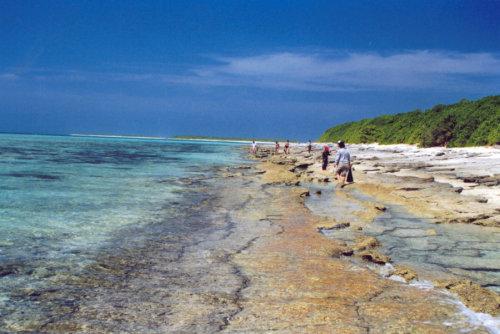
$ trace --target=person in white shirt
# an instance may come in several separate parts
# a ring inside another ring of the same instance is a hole
[[[338,145],[339,149],[336,154],[334,161],[334,165],[336,169],[336,174],[341,184],[341,188],[345,187],[347,177],[351,167],[351,158],[350,153],[345,147],[345,143],[342,141],[338,141],[337,145]]]

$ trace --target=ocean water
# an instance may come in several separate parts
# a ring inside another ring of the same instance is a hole
[[[0,331],[20,330],[37,328],[34,323],[48,317],[43,310],[43,304],[35,297],[50,286],[64,282],[64,275],[75,277],[95,261],[97,254],[111,254],[118,249],[122,252],[143,238],[141,229],[154,225],[156,233],[174,233],[183,229],[183,220],[168,220],[195,205],[195,197],[189,197],[190,190],[198,186],[193,180],[209,179],[217,168],[234,165],[242,162],[240,144],[116,138],[101,138],[57,136],[17,135],[1,134],[0,139]]]

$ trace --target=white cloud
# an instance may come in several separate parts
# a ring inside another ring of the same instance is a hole
[[[0,80],[23,79],[52,82],[78,81],[111,82],[128,82],[145,85],[152,84],[213,86],[257,87],[271,89],[325,92],[336,91],[437,89],[447,91],[456,91],[477,92],[486,94],[497,93],[500,86],[500,55],[491,53],[464,53],[437,51],[424,51],[420,50],[385,55],[374,53],[338,53],[331,52],[299,53],[284,52],[242,57],[214,57],[215,65],[195,66],[180,74],[145,72],[136,71],[132,73],[69,71],[54,71],[43,69],[27,71],[22,74],[0,73]]]
[[[194,69],[192,75],[169,79],[173,82],[225,86],[248,86],[315,91],[398,89],[423,89],[430,88],[465,89],[472,85],[482,85],[480,78],[494,78],[498,84],[500,77],[500,59],[497,55],[488,53],[458,53],[427,51],[413,51],[389,55],[383,55],[372,53],[351,53],[342,55],[327,53],[306,54],[302,53],[278,53],[248,57],[217,58],[219,65],[207,66]]]

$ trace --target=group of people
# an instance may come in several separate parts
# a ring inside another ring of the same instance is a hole
[[[285,155],[288,155],[290,152],[290,143],[288,139],[284,145],[284,149],[283,151]],[[256,143],[254,139],[252,142],[252,146],[251,151],[254,155],[257,153],[258,149],[257,143]],[[279,153],[280,145],[278,141],[276,141],[275,144],[275,149],[274,153],[277,154]]]
[[[290,152],[290,143],[288,139],[284,145],[284,149],[283,151],[285,155],[289,154]],[[280,145],[278,141],[276,141],[275,144],[275,149],[274,153],[277,154],[279,153]]]
[[[338,149],[335,155],[334,161],[335,175],[335,179],[338,180],[342,188],[349,182],[353,182],[352,171],[352,164],[350,152],[347,149],[344,141],[341,140],[337,142]],[[331,150],[329,144],[324,144],[322,152],[322,170],[326,171],[329,163],[329,157],[331,154]],[[284,145],[283,153],[287,156],[290,152],[290,143],[288,139]],[[255,139],[252,143],[252,153],[255,155],[258,149]],[[280,143],[276,140],[274,153],[278,155],[280,148]],[[313,146],[311,141],[309,141],[307,147],[308,154],[312,152]]]

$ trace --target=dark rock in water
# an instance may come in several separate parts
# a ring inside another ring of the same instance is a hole
[[[439,152],[434,155],[436,156],[443,156],[446,154],[443,152]]]
[[[18,173],[14,172],[12,173],[4,174],[5,176],[9,176],[19,178],[25,177],[30,178],[34,178],[42,180],[57,180],[61,179],[61,177],[56,175],[45,174],[39,173]]]
[[[478,214],[480,215],[473,216],[459,217],[450,219],[446,222],[451,223],[462,223],[467,224],[474,223],[480,220],[484,220],[490,218],[491,216],[487,214]]]
[[[344,222],[346,223],[339,223],[331,225],[322,226],[317,229],[319,230],[337,230],[346,228],[350,226],[350,223],[348,222]]]
[[[368,250],[370,251],[364,251],[358,254],[362,259],[378,264],[383,264],[387,263],[391,261],[390,257],[373,250]]]
[[[431,176],[427,177],[419,178],[421,181],[426,182],[434,182],[435,178],[434,180],[434,177]]]
[[[462,176],[457,178],[463,180],[463,182],[468,183],[475,183],[484,185],[489,186],[495,186],[500,184],[500,178],[498,175],[492,176],[494,177],[489,176],[485,175],[487,176]]]
[[[398,168],[389,168],[384,171],[386,173],[393,173],[398,172],[401,170]]]
[[[385,206],[381,205],[377,205],[373,206],[376,207],[374,208],[380,211],[386,211],[387,209]]]
[[[3,276],[18,274],[20,271],[18,267],[16,265],[8,264],[9,265],[0,266],[0,277],[5,277]]]
[[[488,201],[488,199],[483,197],[479,198],[476,200],[478,203],[487,203]]]
[[[415,191],[420,190],[423,188],[411,187],[402,187],[404,188],[399,188],[399,190],[410,191]]]
[[[460,193],[464,190],[463,189],[462,187],[455,187],[454,190],[454,192],[459,193]]]
[[[354,253],[353,249],[349,247],[343,247],[340,251],[341,254],[345,256],[352,256]]]
[[[322,191],[321,190],[317,190],[316,193],[317,195],[321,195],[322,193]]]
[[[305,170],[310,166],[314,164],[312,163],[301,163],[297,165],[288,170],[291,172],[301,171]]]
[[[283,183],[287,186],[298,186],[300,185],[300,181],[291,181]]]
[[[346,228],[350,226],[350,223],[348,222],[344,222],[346,223],[340,223],[334,226],[333,228],[336,229],[341,229]]]
[[[309,191],[305,191],[301,193],[300,196],[301,197],[308,197],[310,196],[310,192]]]

